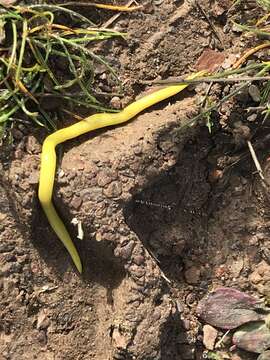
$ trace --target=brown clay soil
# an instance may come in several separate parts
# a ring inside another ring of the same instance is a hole
[[[202,326],[195,314],[197,302],[212,289],[221,286],[230,286],[266,299],[270,296],[269,202],[241,135],[249,124],[241,108],[254,105],[247,92],[243,92],[239,98],[223,106],[215,115],[215,125],[211,134],[203,123],[183,131],[183,124],[198,112],[197,101],[205,87],[197,87],[155,106],[126,125],[87,135],[60,147],[60,158],[55,190],[55,203],[75,240],[83,261],[84,271],[81,277],[75,270],[68,255],[48,225],[37,200],[37,188],[41,145],[45,134],[39,131],[30,135],[27,127],[16,130],[13,144],[1,149],[0,210],[0,255],[1,267],[0,290],[0,359],[21,360],[92,360],[130,359],[147,360],[196,360],[206,358],[202,341]],[[199,1],[219,35],[219,40],[200,10],[187,1],[164,0],[151,3],[140,12],[122,15],[110,26],[128,34],[128,39],[108,44],[102,49],[117,68],[124,85],[125,95],[121,101],[122,107],[144,91],[143,81],[182,75],[191,71],[205,48],[211,48],[222,54],[225,62],[234,54],[241,54],[248,45],[238,32],[232,30],[229,20],[256,17],[258,11],[253,2],[235,12],[227,13],[232,1]],[[259,131],[255,138],[257,154],[269,178],[267,127]],[[228,349],[223,351],[224,359],[244,360],[257,358],[253,354]],[[70,223],[74,217],[81,223],[85,234],[83,240],[76,239],[78,228]],[[212,92],[217,98],[226,95],[225,86],[214,86]],[[112,14],[97,12],[101,22],[109,19]]]

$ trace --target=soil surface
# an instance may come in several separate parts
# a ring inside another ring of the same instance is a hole
[[[2,146],[0,157],[0,259],[1,267],[0,290],[0,359],[21,360],[43,359],[48,360],[122,360],[196,360],[208,358],[207,351],[203,343],[202,325],[196,315],[197,302],[213,289],[222,286],[233,287],[268,300],[270,295],[269,208],[268,194],[261,182],[247,148],[246,140],[255,129],[256,133],[252,140],[266,177],[270,182],[268,123],[257,131],[256,124],[260,119],[259,114],[248,120],[244,108],[257,105],[249,89],[244,90],[212,115],[213,127],[210,133],[204,120],[194,126],[186,126],[199,111],[198,100],[206,93],[208,85],[192,87],[171,99],[155,106],[124,126],[106,129],[59,146],[59,162],[54,195],[55,204],[71,233],[82,258],[84,270],[81,277],[75,270],[68,255],[48,224],[37,199],[40,153],[45,134],[38,130],[30,135],[26,126],[15,130],[13,144]],[[145,81],[184,75],[199,67],[206,49],[216,50],[217,64],[226,68],[250,45],[251,39],[234,30],[231,20],[258,18],[259,11],[253,2],[229,12],[232,1],[200,1],[199,7],[188,1],[163,0],[150,2],[140,11],[119,16],[109,27],[127,33],[127,39],[107,43],[100,47],[100,53],[105,54],[116,68],[123,83],[125,96],[111,101],[123,107],[145,91]],[[219,353],[220,359],[253,360],[257,355],[232,349],[229,342]],[[233,86],[215,85],[211,88],[212,99],[221,99]],[[111,13],[96,10],[95,16],[102,25],[111,18]],[[73,225],[74,219],[83,229],[83,240],[78,239],[78,225]],[[102,78],[106,89],[106,78]]]

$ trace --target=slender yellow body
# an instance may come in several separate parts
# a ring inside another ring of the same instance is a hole
[[[68,251],[79,272],[82,273],[82,264],[78,253],[64,224],[57,213],[52,202],[52,198],[55,174],[56,166],[56,156],[55,147],[61,143],[79,136],[90,131],[108,126],[117,125],[128,121],[147,108],[155,104],[176,94],[186,88],[186,84],[180,85],[172,85],[147,95],[131,104],[118,113],[103,113],[92,115],[77,123],[66,128],[57,131],[47,137],[43,144],[41,158],[41,163],[38,196],[43,209],[51,226]],[[203,72],[190,75],[187,79],[189,80],[204,74]]]

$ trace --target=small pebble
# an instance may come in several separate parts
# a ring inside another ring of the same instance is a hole
[[[41,151],[41,146],[38,142],[36,138],[34,136],[30,135],[27,139],[26,147],[26,151],[31,154],[39,154]]]
[[[186,270],[185,273],[185,280],[186,278],[187,283],[192,284],[197,284],[200,278],[200,271],[197,267],[193,266]]]
[[[134,256],[133,261],[136,265],[142,265],[144,261],[144,257],[141,255],[136,255],[138,256]]]
[[[82,203],[82,199],[80,197],[76,196],[74,196],[73,199],[72,198],[70,205],[71,203],[71,207],[72,207],[76,210],[78,210],[80,207]]]
[[[251,122],[255,122],[257,118],[257,114],[255,113],[247,117],[247,121]]]
[[[182,321],[183,328],[187,331],[190,330],[191,327],[190,322],[189,320],[184,318]]]
[[[7,216],[7,214],[0,212],[0,221],[3,221]]]
[[[38,184],[39,180],[39,174],[38,172],[34,172],[32,173],[31,173],[28,179],[29,184],[33,185]]]
[[[255,85],[253,84],[249,86],[249,94],[253,101],[256,102],[260,102],[261,97],[260,96],[260,91],[258,87]]]
[[[218,331],[213,327],[209,325],[204,325],[203,328],[203,343],[207,350],[214,350],[215,343],[218,335]]]
[[[234,260],[230,267],[230,272],[233,277],[238,277],[240,274],[244,266],[244,260],[241,258]]]
[[[36,328],[39,330],[43,330],[48,328],[50,324],[50,320],[47,316],[46,313],[42,312],[40,312],[37,317],[37,323]]]
[[[116,109],[121,109],[121,101],[119,97],[115,96],[111,99],[110,104],[111,106]]]
[[[105,196],[109,197],[107,198],[112,198],[119,197],[122,193],[122,187],[121,182],[117,181],[119,182],[113,181],[115,182],[110,183],[107,188],[103,190]]]
[[[63,170],[64,169],[61,169],[58,174],[58,175],[60,178],[64,177],[65,173]]]

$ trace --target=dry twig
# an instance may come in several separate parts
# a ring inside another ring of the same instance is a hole
[[[251,156],[253,160],[258,173],[261,179],[266,186],[266,181],[264,176],[262,168],[256,154],[254,149],[249,139],[247,142],[247,143]]]
[[[216,28],[213,24],[206,12],[202,7],[197,0],[193,0],[194,3],[202,14],[210,26],[214,34],[222,46],[223,48],[223,42],[221,37],[218,32]]]
[[[113,21],[116,21],[121,14],[122,13],[117,13],[119,14],[116,14],[107,21],[102,25],[103,28],[107,28],[115,22]],[[130,0],[125,6],[125,7],[129,7],[133,4],[135,3],[137,6],[137,4],[136,0]]]
[[[265,48],[270,47],[270,42],[268,43],[261,44],[251,49],[250,49],[242,56],[240,58],[232,67],[233,69],[237,69],[238,68],[252,55],[258,51]]]

